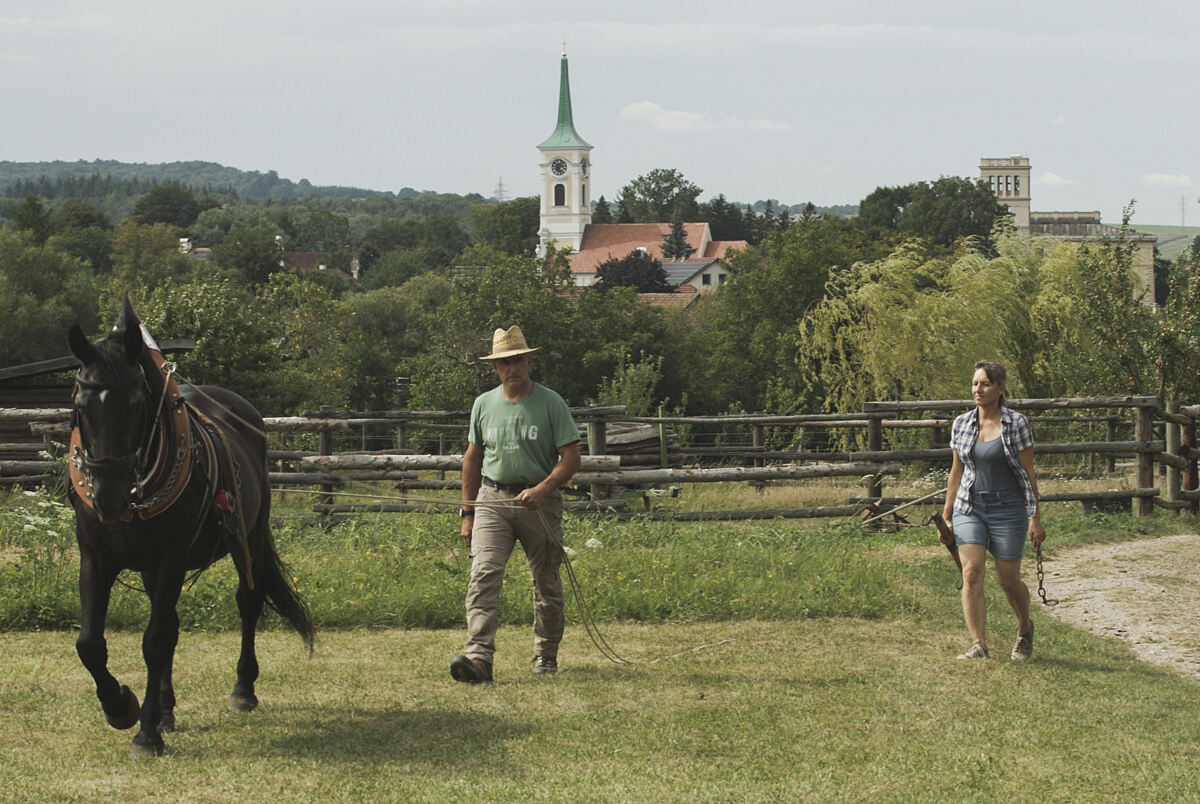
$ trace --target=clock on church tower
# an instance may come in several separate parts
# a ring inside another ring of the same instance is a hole
[[[558,249],[568,248],[572,251],[578,251],[586,227],[591,221],[591,209],[588,188],[591,170],[590,155],[592,147],[578,135],[574,127],[570,95],[567,55],[564,48],[560,65],[560,84],[557,122],[553,133],[538,146],[540,171],[540,231],[538,255],[544,254],[549,243],[553,241]]]

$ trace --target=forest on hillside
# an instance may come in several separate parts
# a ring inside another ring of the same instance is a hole
[[[274,416],[315,408],[464,410],[494,379],[478,361],[495,327],[519,323],[539,351],[534,375],[573,404],[626,404],[632,413],[815,412],[852,409],[870,399],[966,397],[973,361],[993,358],[1008,364],[1013,396],[1144,394],[1200,401],[1200,243],[1159,264],[1167,303],[1159,311],[1142,303],[1132,268],[1132,243],[1119,236],[1086,246],[1017,234],[990,192],[977,182],[950,177],[875,191],[860,201],[854,218],[822,213],[816,206],[741,205],[703,191],[675,170],[663,169],[630,180],[614,200],[597,199],[594,221],[709,221],[716,239],[749,241],[750,248],[727,257],[730,281],[681,310],[656,307],[639,300],[636,275],[578,290],[559,255],[536,260],[538,201],[429,193],[254,198],[240,190],[93,172],[74,176],[25,178],[0,188],[0,366],[63,356],[66,330],[76,321],[96,337],[111,323],[125,293],[156,336],[194,338],[198,348],[179,360],[183,377],[230,386]],[[297,274],[280,268],[284,251],[319,251],[329,268],[358,268],[357,280],[333,270]],[[180,250],[180,239],[212,249],[206,260]]]

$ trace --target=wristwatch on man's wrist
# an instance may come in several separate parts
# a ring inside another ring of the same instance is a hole
[[[469,509],[464,507],[460,507],[459,512],[460,518],[473,517],[475,513],[474,509]]]

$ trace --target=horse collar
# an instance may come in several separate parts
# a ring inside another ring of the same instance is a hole
[[[134,460],[137,471],[134,489],[136,498],[129,507],[143,520],[149,519],[167,510],[182,493],[190,478],[192,459],[192,435],[188,408],[173,376],[173,366],[167,366],[160,352],[147,348],[146,352],[153,366],[154,376],[162,378],[161,393],[151,395],[157,400],[154,429],[143,449],[157,443],[157,447],[145,462]],[[71,487],[86,507],[93,508],[92,479],[79,425],[75,423],[71,431],[69,444],[68,471]]]

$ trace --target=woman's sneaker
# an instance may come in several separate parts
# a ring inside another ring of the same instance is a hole
[[[1033,650],[1033,641],[1034,631],[1032,621],[1029,630],[1026,634],[1019,634],[1011,654],[1012,661],[1024,661],[1031,658]]]
[[[965,652],[956,656],[960,660],[981,659],[985,659],[989,658],[989,654],[987,648],[976,642]]]
[[[552,674],[557,672],[557,664],[556,657],[550,656],[536,656],[534,660],[533,674]]]

